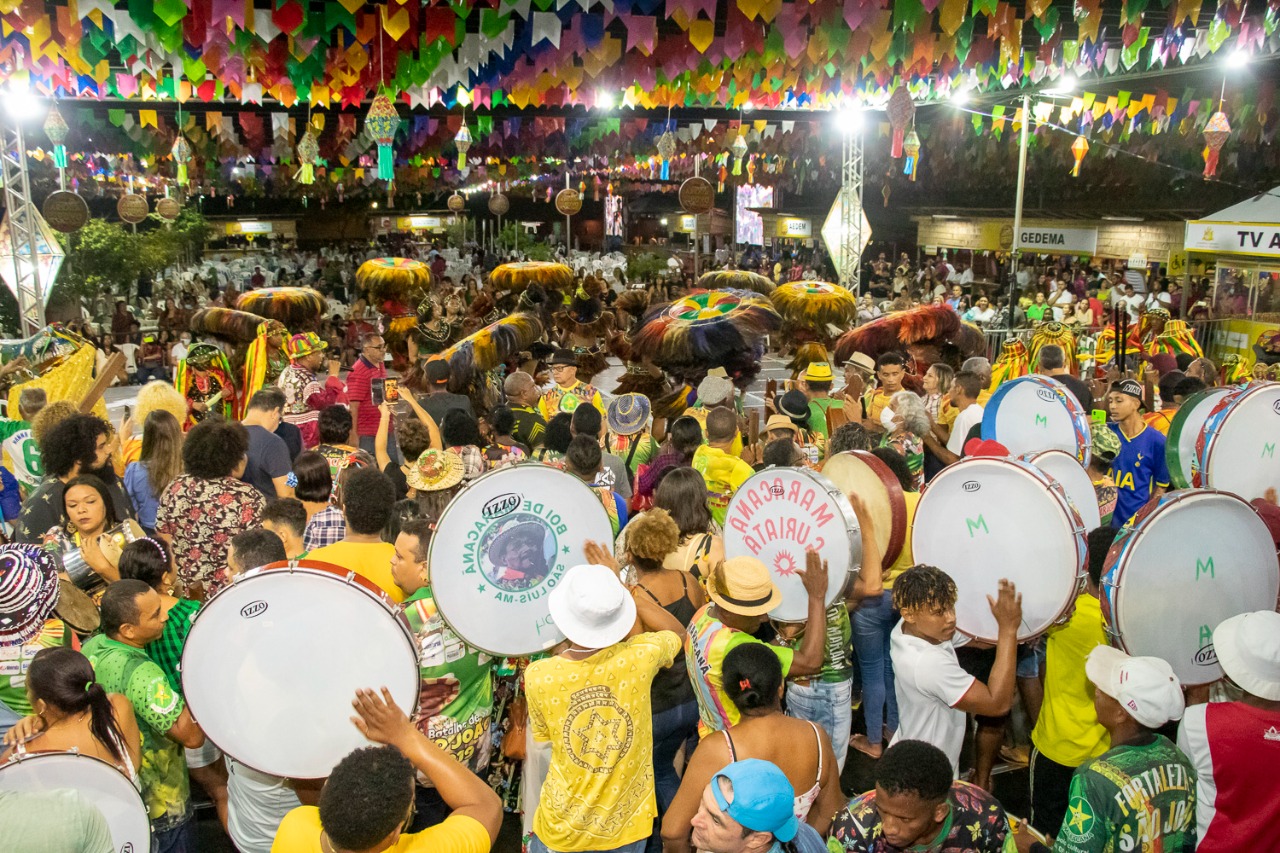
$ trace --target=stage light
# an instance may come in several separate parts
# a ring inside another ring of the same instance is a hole
[[[1052,86],[1043,92],[1047,95],[1065,95],[1073,93],[1077,86],[1077,81],[1074,75],[1070,74],[1065,74]]]
[[[863,111],[856,107],[846,107],[839,110],[836,115],[837,124],[842,133],[849,134],[859,133],[863,125]]]
[[[600,110],[612,110],[616,105],[616,100],[612,92],[604,89],[597,89],[595,94],[594,107]]]
[[[1250,60],[1250,56],[1247,50],[1241,49],[1237,49],[1227,57],[1226,63],[1229,68],[1236,69],[1242,68],[1248,64]]]
[[[38,98],[27,88],[20,86],[14,86],[4,91],[3,98],[5,108],[9,115],[19,121],[34,117],[40,111],[40,103]]]
[[[965,106],[969,101],[970,96],[968,91],[964,89],[957,89],[952,92],[950,96],[951,103],[957,106]]]

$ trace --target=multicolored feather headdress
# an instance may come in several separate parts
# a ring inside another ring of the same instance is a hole
[[[1034,333],[1031,340],[1028,354],[1030,363],[1038,366],[1040,352],[1045,346],[1056,345],[1063,349],[1066,368],[1074,374],[1077,370],[1076,343],[1076,336],[1074,331],[1066,325],[1056,321],[1050,321],[1039,326]]]
[[[733,269],[734,270],[719,270],[706,273],[699,278],[696,286],[701,289],[714,290],[720,289],[747,290],[767,296],[771,295],[777,286],[772,280],[763,275],[749,271]]]
[[[247,311],[214,307],[209,307],[196,312],[190,322],[190,328],[193,333],[211,335],[236,344],[247,344],[255,339],[258,329],[267,318]]]
[[[1167,354],[1175,357],[1179,355],[1186,354],[1198,358],[1204,356],[1203,349],[1185,322],[1181,320],[1168,320],[1165,324],[1164,328],[1151,344],[1151,355]]]
[[[801,327],[825,331],[826,326],[832,325],[842,329],[851,325],[856,315],[857,307],[856,298],[848,289],[825,282],[815,281],[795,281],[780,285],[772,292],[771,299],[785,322]]]
[[[304,287],[274,287],[249,291],[241,295],[236,302],[236,309],[277,321],[297,333],[313,330],[323,315],[326,308],[325,299],[317,290]]]
[[[430,289],[432,282],[430,268],[422,262],[400,257],[381,257],[367,260],[357,269],[356,278],[357,286],[368,291],[371,303],[380,303],[389,300],[409,305],[417,305]]]
[[[730,290],[702,291],[695,290],[680,299],[655,306],[647,312],[643,324],[632,340],[632,358],[648,358],[679,381],[696,385],[710,368],[724,367],[736,384],[745,388],[759,371],[764,337],[781,326],[781,318],[768,299],[753,292]]]
[[[494,289],[501,291],[508,290],[518,292],[534,284],[550,290],[567,290],[574,286],[576,278],[572,269],[564,264],[531,261],[506,264],[496,267],[490,274],[490,282]]]
[[[1029,373],[1029,360],[1027,348],[1019,338],[1004,341],[1002,347],[1001,354],[992,366],[992,381],[989,389],[993,390],[1006,381],[1024,376]]]
[[[435,357],[448,361],[454,376],[469,376],[476,371],[484,372],[494,369],[512,359],[541,337],[543,329],[540,320],[532,313],[520,312],[501,319],[459,341]]]
[[[985,353],[985,338],[981,330],[974,326],[962,323],[955,311],[944,305],[926,305],[887,315],[847,332],[838,339],[834,348],[835,363],[842,364],[855,352],[860,352],[875,358],[886,352],[903,350],[912,344],[954,344],[963,357]]]

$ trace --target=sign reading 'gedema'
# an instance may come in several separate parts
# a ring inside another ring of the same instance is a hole
[[[1024,252],[1052,254],[1056,253],[1081,254],[1092,254],[1097,251],[1097,228],[1051,228],[1023,227],[1019,234],[1019,248]]]

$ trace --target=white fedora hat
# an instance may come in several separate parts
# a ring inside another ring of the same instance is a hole
[[[1226,675],[1240,687],[1249,693],[1270,701],[1280,701],[1280,614],[1272,611],[1259,611],[1238,615],[1222,621],[1213,632],[1213,644],[1218,661]]]
[[[607,567],[587,564],[569,568],[548,598],[548,609],[555,625],[576,646],[588,649],[605,648],[623,640],[636,621],[636,604],[615,573]]]

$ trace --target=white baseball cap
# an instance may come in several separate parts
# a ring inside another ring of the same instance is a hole
[[[1107,646],[1097,646],[1090,653],[1085,663],[1086,675],[1096,688],[1117,701],[1137,721],[1148,728],[1155,729],[1182,717],[1185,707],[1181,686],[1170,665],[1162,659],[1153,657],[1132,657],[1117,649]]]
[[[1280,701],[1280,613],[1269,611],[1259,611],[1235,616],[1221,622],[1213,632],[1213,644],[1218,661],[1226,675],[1240,687],[1249,693],[1270,701]]]
[[[548,597],[548,610],[556,627],[576,646],[589,649],[605,648],[623,640],[636,622],[636,606],[633,599],[614,572],[605,566],[587,564],[570,567]]]

